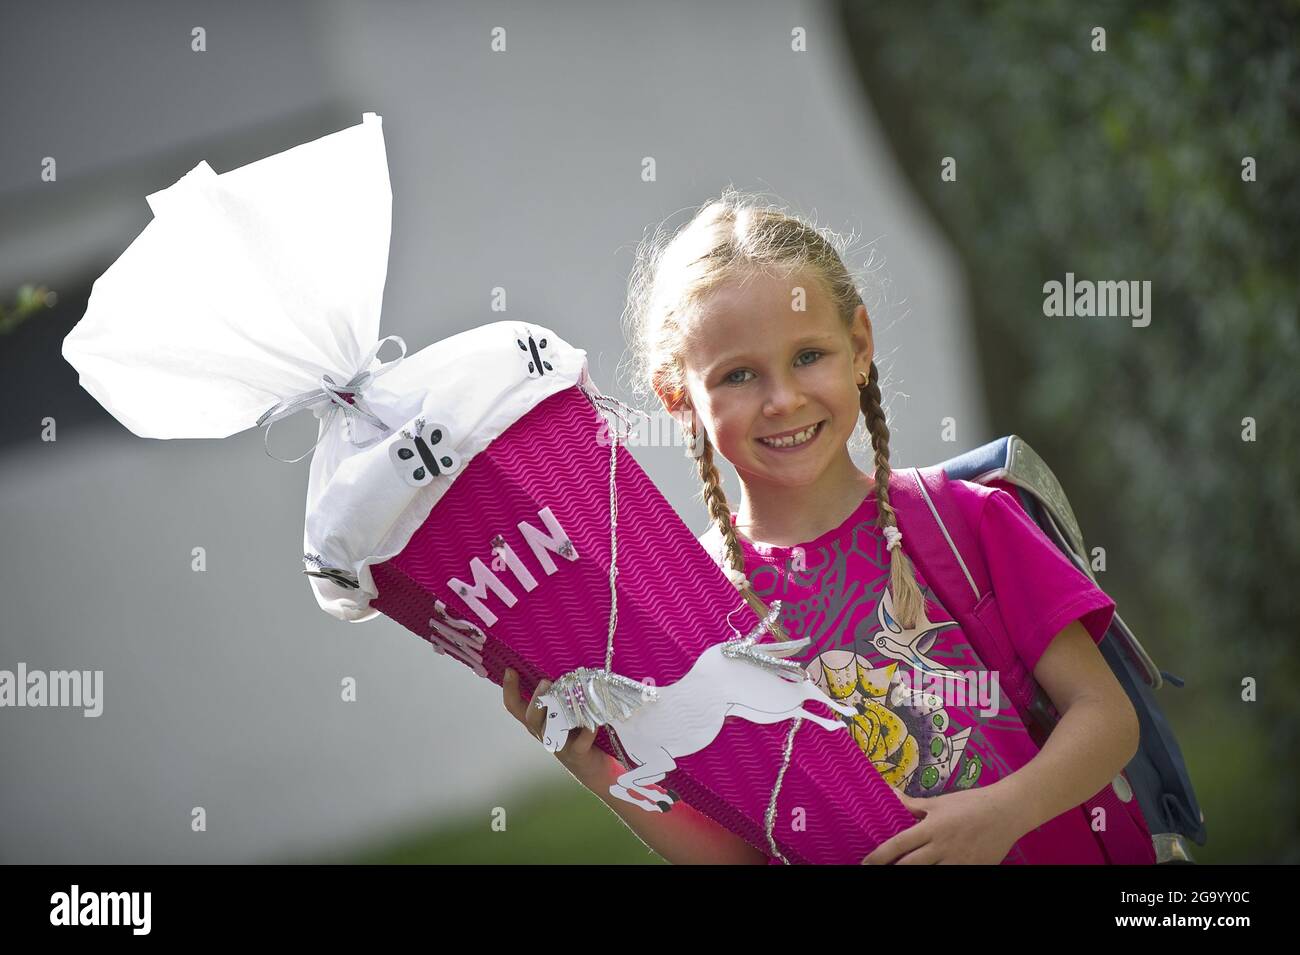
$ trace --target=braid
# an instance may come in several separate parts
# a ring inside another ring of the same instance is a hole
[[[697,461],[698,470],[703,486],[702,497],[713,521],[720,529],[724,542],[724,557],[729,567],[745,575],[745,557],[730,516],[730,509],[722,486],[721,477],[714,461],[713,447],[703,427],[697,426],[697,440],[702,442]],[[746,579],[741,591],[742,597],[760,619],[766,618],[770,610],[758,596]],[[781,641],[790,639],[777,619],[770,628],[770,632]]]
[[[871,438],[875,463],[875,489],[878,512],[878,528],[897,527],[896,514],[889,502],[889,483],[892,471],[889,462],[889,431],[882,407],[877,365],[872,361],[867,385],[860,389],[860,403]],[[924,599],[916,580],[911,562],[900,545],[889,551],[890,559],[890,587],[896,619],[905,627],[913,627],[924,608]]]
[[[744,554],[731,521],[729,508],[722,485],[719,471],[715,464],[712,444],[701,427],[697,433],[702,443],[701,452],[697,458],[697,464],[703,487],[702,496],[711,518],[721,531],[725,545],[725,555],[728,565],[741,573],[745,572]]]

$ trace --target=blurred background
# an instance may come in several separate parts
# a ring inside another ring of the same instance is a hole
[[[99,276],[151,220],[145,195],[167,187],[204,159],[220,173],[360,122],[364,110],[382,115],[394,201],[383,329],[416,348],[503,315],[490,309],[491,289],[506,287],[511,317],[548,326],[588,353],[592,375],[606,392],[630,401],[620,317],[637,241],[663,222],[673,228],[728,184],[760,191],[855,241],[848,267],[859,272],[875,330],[896,466],[931,465],[1010,432],[1024,436],[1060,477],[1089,543],[1108,555],[1100,581],[1158,664],[1186,682],[1160,690],[1204,810],[1209,838],[1199,862],[1299,862],[1300,488],[1295,410],[1299,406],[1300,4],[1029,4],[741,2],[683,3],[121,3],[7,3],[0,10],[0,513],[0,669],[103,670],[103,716],[56,708],[0,708],[0,862],[659,861],[503,709],[500,691],[386,618],[350,626],[321,613],[299,569],[307,465],[271,461],[256,429],[222,441],[149,441],[130,434],[81,389],[59,351]],[[1066,276],[1151,281],[1152,321],[1045,317],[1043,284]],[[696,534],[707,525],[692,464],[679,447],[636,447],[632,453]],[[300,415],[275,431],[282,457],[311,444],[316,420]],[[192,571],[192,548],[205,548],[208,569]],[[356,702],[339,698],[346,677],[357,680]],[[191,831],[191,811],[202,806],[207,830]]]

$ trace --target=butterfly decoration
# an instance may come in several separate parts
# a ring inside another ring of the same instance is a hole
[[[402,438],[390,445],[390,456],[403,480],[412,487],[421,487],[430,483],[435,476],[445,476],[456,472],[461,466],[461,459],[451,448],[450,436],[445,425],[430,424],[426,435],[426,420],[422,417],[415,420],[410,430],[404,429],[400,432]]]
[[[554,372],[552,364],[546,360],[544,356],[548,355],[548,339],[544,337],[536,341],[529,330],[527,336],[527,344],[522,340],[518,338],[516,340],[518,347],[525,352],[529,376],[535,378],[540,377],[547,372]]]

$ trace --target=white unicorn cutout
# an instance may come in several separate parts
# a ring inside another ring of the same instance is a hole
[[[573,728],[611,726],[632,766],[610,788],[611,795],[650,811],[667,812],[680,797],[670,789],[649,789],[677,767],[676,759],[704,749],[716,738],[729,714],[763,725],[801,717],[829,731],[846,729],[846,723],[805,710],[803,704],[812,699],[845,716],[858,715],[858,708],[830,700],[810,679],[799,662],[784,659],[809,646],[810,638],[758,645],[756,638],[774,622],[781,603],[776,600],[768,616],[747,636],[711,646],[700,653],[690,671],[677,682],[657,688],[601,669],[581,668],[562,675],[533,704],[547,709],[542,742],[551,753],[561,750]]]

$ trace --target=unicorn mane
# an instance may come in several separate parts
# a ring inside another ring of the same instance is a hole
[[[569,724],[593,730],[614,720],[625,720],[647,703],[658,701],[655,687],[612,672],[584,667],[564,674],[549,687],[545,695],[552,695]]]

